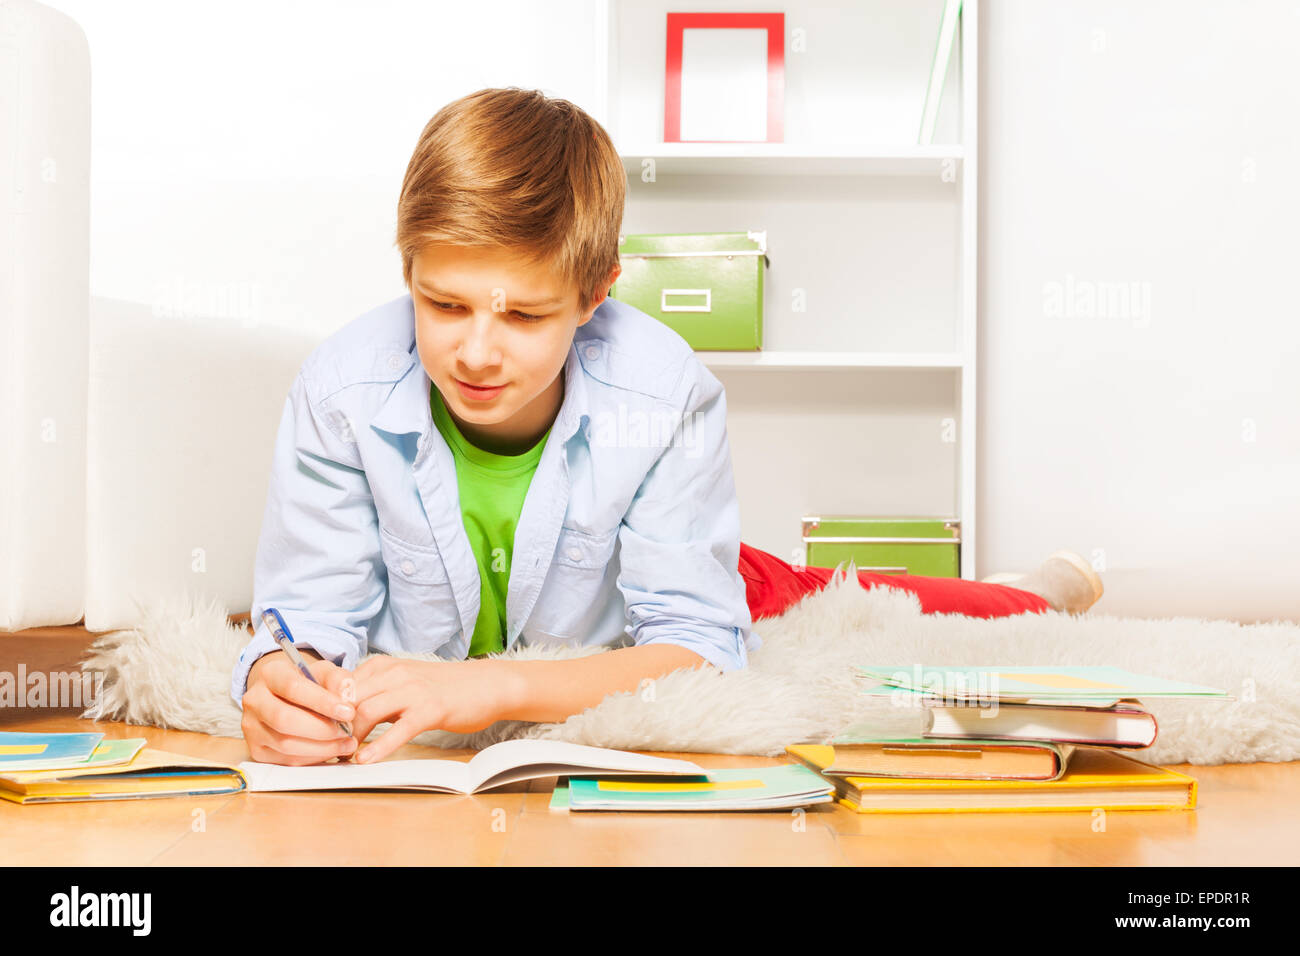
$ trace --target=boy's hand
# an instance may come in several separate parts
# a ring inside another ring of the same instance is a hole
[[[320,657],[311,649],[302,649],[302,653],[318,684],[314,684],[303,675],[283,651],[275,651],[259,657],[249,672],[247,690],[243,697],[242,730],[254,761],[291,765],[318,764],[337,756],[344,759],[356,749],[358,737],[345,735],[335,720],[349,721],[355,715],[353,674]]]
[[[508,689],[508,674],[494,666],[492,660],[474,660],[437,662],[374,656],[363,661],[355,671],[357,709],[353,729],[357,741],[364,741],[377,724],[391,720],[392,726],[377,739],[357,752],[355,763],[380,761],[424,730],[440,729],[456,733],[469,733],[485,728],[501,718]]]

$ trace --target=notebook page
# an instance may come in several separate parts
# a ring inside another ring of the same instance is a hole
[[[562,741],[531,739],[517,739],[500,742],[484,749],[469,762],[466,788],[468,792],[531,778],[583,772],[705,774],[706,770],[691,761],[642,755],[626,751],[594,747]]]
[[[301,766],[289,766],[248,761],[237,765],[247,779],[249,792],[272,791],[414,787],[451,792],[470,792],[468,765],[462,761],[409,759],[363,764],[342,763]]]

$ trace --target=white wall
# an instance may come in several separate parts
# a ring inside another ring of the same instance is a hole
[[[1298,249],[1293,220],[1300,203],[1298,134],[1300,17],[1295,3],[1084,0],[986,0],[981,6],[981,171],[980,574],[1031,566],[1056,547],[1070,547],[1107,564],[1106,611],[1299,615],[1300,451],[1299,307],[1291,290]],[[468,4],[368,2],[349,15],[330,4],[238,1],[217,6],[142,0],[50,0],[85,27],[92,59],[91,295],[185,313],[223,316],[247,330],[268,323],[322,338],[360,312],[403,291],[393,237],[395,203],[405,162],[424,122],[445,102],[484,86],[533,86],[593,109],[595,45],[589,0]],[[1087,315],[1086,301],[1060,298],[1121,287],[1137,292],[1127,318]],[[1171,569],[1198,568],[1190,586]]]
[[[981,169],[980,572],[1030,567],[1053,548],[1066,547],[1105,561],[1110,592],[1098,610],[1300,617],[1300,309],[1295,292],[1300,243],[1295,232],[1300,200],[1300,87],[1294,72],[1300,53],[1300,4],[1277,2],[995,1],[981,5]],[[1131,293],[1128,311],[1097,306],[1122,286]]]
[[[49,0],[83,26],[90,46],[93,81],[91,295],[158,305],[161,311],[227,316],[246,325],[273,323],[328,334],[366,309],[403,293],[400,260],[394,245],[395,212],[402,176],[421,129],[441,105],[483,87],[516,85],[570,98],[588,110],[594,78],[590,0],[441,3],[380,1],[351,4],[281,0],[234,0],[215,5],[161,0]]]

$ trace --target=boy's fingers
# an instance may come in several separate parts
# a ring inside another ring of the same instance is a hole
[[[373,699],[358,707],[356,718],[352,725],[353,735],[359,743],[363,742],[379,724],[390,720],[399,715],[386,713],[382,701],[377,704]]]
[[[294,700],[282,698],[265,686],[262,691],[266,699],[257,701],[257,711],[264,725],[275,732],[319,740],[332,740],[344,735],[334,719],[322,715],[317,711]],[[302,682],[314,687],[310,682],[298,675]]]
[[[377,654],[366,658],[360,662],[354,672],[358,679],[372,677],[387,670],[396,663],[395,659],[386,655]]]
[[[323,661],[318,665],[311,665],[313,676],[328,690],[336,695],[342,702],[351,705],[354,709],[357,702],[357,680],[354,672],[338,666],[329,661]]]
[[[328,719],[349,720],[354,709],[340,694],[321,684],[314,683],[306,677],[286,658],[283,666],[269,670],[265,677],[264,683],[275,696]],[[313,669],[313,675],[320,681],[322,677]],[[342,672],[330,662],[321,662]],[[338,713],[345,713],[349,716],[339,717]]]
[[[317,740],[288,734],[278,733],[272,730],[270,740],[264,745],[279,754],[294,757],[307,757],[322,761],[335,756],[343,756],[353,752],[357,745],[355,739],[350,737],[328,741]]]
[[[399,747],[408,742],[423,730],[418,721],[408,716],[403,716],[375,741],[362,747],[354,757],[354,762],[369,763],[384,759]]]
[[[398,669],[384,669],[364,675],[357,671],[354,689],[355,699],[358,704],[391,690],[405,680],[407,675]]]
[[[304,738],[296,738],[286,735],[275,735],[262,744],[253,758],[259,762],[272,763],[287,765],[306,765],[323,763],[337,756],[342,761],[350,759],[350,754],[354,752],[355,742],[352,738],[335,742],[310,741]],[[277,747],[285,747],[279,751]]]
[[[346,675],[350,673],[329,660],[317,660],[305,658],[309,669],[312,673],[313,677],[323,685],[328,687]]]

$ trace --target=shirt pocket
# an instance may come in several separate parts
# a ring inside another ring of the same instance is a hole
[[[612,560],[617,543],[617,527],[601,533],[592,533],[562,526],[551,565],[526,629],[540,640],[585,641],[613,595],[618,595],[614,582],[618,571]]]
[[[403,649],[417,651],[436,650],[461,631],[460,616],[445,564],[436,546],[414,544],[398,537],[380,525],[381,552],[388,571],[388,597],[391,614]]]

